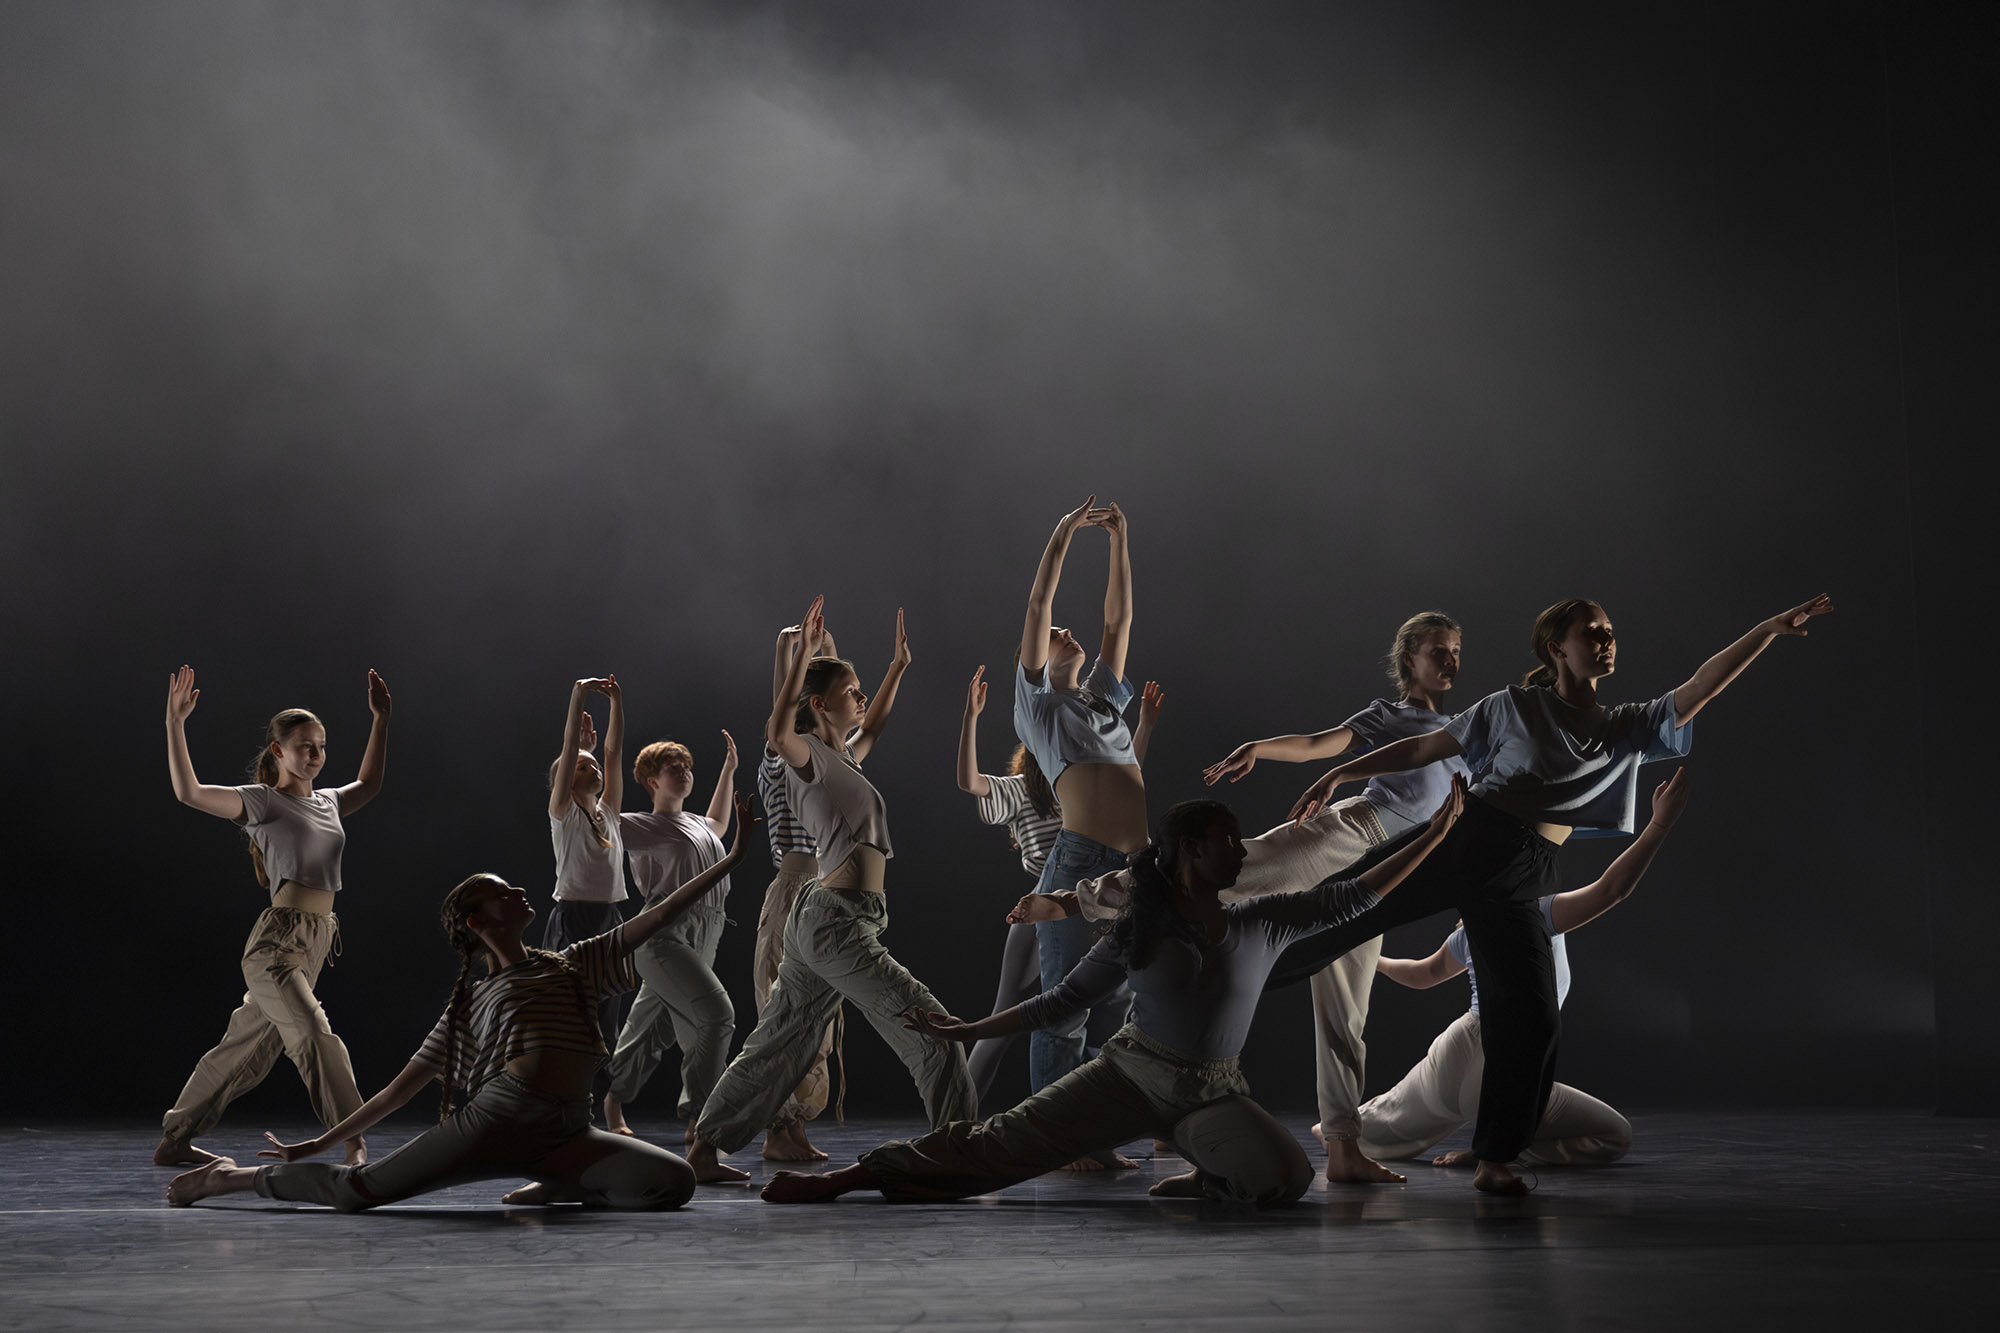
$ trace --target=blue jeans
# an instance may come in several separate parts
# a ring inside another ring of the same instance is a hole
[[[1130,992],[1122,985],[1109,1000],[1055,1028],[1035,1030],[1030,1035],[1031,1091],[1038,1091],[1082,1065],[1094,1053],[1086,1052],[1086,1024],[1100,1031],[1115,1031],[1125,1023],[1130,1006]],[[1069,830],[1063,830],[1050,852],[1035,892],[1047,894],[1073,890],[1079,880],[1098,877],[1126,866],[1127,854]],[[1079,916],[1035,925],[1043,990],[1054,989],[1091,948],[1099,933],[1095,925]]]

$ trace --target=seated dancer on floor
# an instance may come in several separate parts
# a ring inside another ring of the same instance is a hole
[[[1463,786],[1455,781],[1435,814],[1400,851],[1353,880],[1329,880],[1306,892],[1269,896],[1225,906],[1219,895],[1233,883],[1246,855],[1237,822],[1226,806],[1213,800],[1184,801],[1169,810],[1135,861],[1133,901],[1060,986],[1001,1014],[966,1024],[941,1013],[913,1012],[911,1024],[944,1040],[965,1041],[1065,1021],[1129,981],[1134,998],[1132,1020],[1094,1058],[1010,1110],[983,1121],[947,1124],[916,1140],[887,1143],[863,1155],[855,1165],[823,1175],[781,1171],[762,1192],[771,1203],[811,1202],[870,1187],[897,1201],[945,1201],[992,1192],[1059,1168],[1082,1154],[1104,1152],[1146,1133],[1169,1137],[1195,1170],[1154,1184],[1152,1194],[1275,1205],[1294,1203],[1310,1186],[1313,1170],[1297,1140],[1251,1099],[1237,1060],[1270,968],[1286,945],[1376,905],[1441,842],[1464,806]]]
[[[1290,819],[1246,842],[1246,863],[1226,901],[1305,888],[1342,873],[1370,849],[1424,821],[1456,774],[1469,776],[1463,760],[1453,756],[1408,772],[1372,778],[1363,793],[1331,804],[1301,823]],[[1386,661],[1398,697],[1378,699],[1335,727],[1317,733],[1282,735],[1245,743],[1204,772],[1210,786],[1225,777],[1237,782],[1261,760],[1300,762],[1366,752],[1393,741],[1446,726],[1450,718],[1438,711],[1460,668],[1461,628],[1443,612],[1429,611],[1412,616],[1399,627]],[[1390,1184],[1404,1178],[1368,1157],[1360,1148],[1358,1111],[1365,1074],[1365,1025],[1380,939],[1366,942],[1328,964],[1310,978],[1318,1104],[1329,1181]],[[1113,917],[1129,896],[1130,872],[1119,871],[1100,879],[1079,882],[1076,894],[1053,900],[1096,920]],[[1024,898],[1016,913],[1037,920],[1037,901]]]
[[[286,1145],[267,1133],[272,1146],[258,1155],[282,1159],[282,1164],[245,1169],[226,1157],[175,1177],[167,1189],[170,1205],[253,1190],[264,1197],[322,1204],[350,1213],[476,1180],[527,1176],[533,1182],[502,1197],[516,1205],[570,1202],[620,1209],[673,1209],[692,1197],[697,1174],[683,1158],[642,1140],[594,1129],[590,1123],[591,1077],[606,1055],[596,1021],[600,998],[638,986],[632,953],[699,899],[740,860],[750,813],[747,798],[737,797],[737,838],[721,860],[615,930],[551,952],[525,947],[522,934],[536,915],[524,891],[489,873],[472,876],[450,892],[440,912],[445,931],[463,961],[444,1014],[402,1072],[346,1119],[311,1141]],[[355,1168],[301,1161],[364,1132],[409,1101],[433,1078],[444,1084],[440,1123],[379,1161]],[[475,958],[487,965],[486,979],[467,985]],[[453,1093],[462,1084],[469,1101],[454,1112]]]
[[[1380,974],[1406,986],[1423,990],[1466,972],[1471,986],[1471,1008],[1435,1039],[1425,1057],[1388,1091],[1360,1107],[1363,1152],[1390,1160],[1418,1157],[1468,1122],[1477,1104],[1485,1060],[1481,1049],[1478,982],[1462,925],[1433,954],[1425,959],[1379,958]],[[1654,790],[1650,822],[1598,879],[1584,888],[1546,896],[1537,903],[1552,935],[1558,1004],[1566,997],[1570,979],[1564,937],[1624,901],[1633,892],[1684,809],[1688,794],[1684,768]],[[1544,1165],[1605,1164],[1621,1158],[1631,1147],[1631,1124],[1609,1104],[1558,1081],[1552,1087],[1534,1140],[1517,1160]],[[1458,1149],[1432,1159],[1436,1166],[1467,1166],[1474,1160],[1470,1149]]]

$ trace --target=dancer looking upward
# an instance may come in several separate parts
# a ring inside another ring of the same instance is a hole
[[[329,954],[339,946],[339,926],[334,911],[345,839],[343,820],[373,799],[382,785],[392,701],[382,676],[370,669],[367,682],[372,725],[355,781],[333,790],[314,789],[327,757],[327,732],[317,716],[302,708],[286,708],[271,719],[248,786],[215,786],[199,782],[189,753],[184,726],[199,700],[193,670],[185,665],[168,680],[166,724],[170,780],[178,801],[243,827],[258,883],[270,891],[270,905],[260,914],[245,945],[241,966],[247,990],[218,1044],[201,1058],[172,1109],[163,1117],[163,1135],[153,1157],[157,1165],[185,1165],[219,1160],[192,1141],[215,1126],[228,1103],[262,1082],[282,1051],[298,1068],[316,1113],[327,1126],[342,1122],[361,1102],[347,1049],[333,1031],[313,988]],[[358,1130],[345,1142],[349,1163],[365,1161],[365,1145]]]
[[[614,1049],[604,1109],[606,1127],[613,1132],[630,1133],[623,1107],[636,1099],[667,1050],[678,1044],[682,1052],[679,1115],[691,1126],[727,1062],[734,1028],[734,1006],[713,968],[723,928],[730,883],[726,875],[632,956],[642,983]],[[738,758],[735,742],[724,730],[725,756],[705,815],[683,809],[696,784],[692,751],[673,741],[657,741],[643,748],[634,760],[634,780],[652,796],[652,811],[620,815],[622,838],[641,897],[649,904],[718,862],[724,854],[723,836],[728,831]]]
[[[648,1142],[591,1128],[590,1075],[605,1055],[595,1016],[600,995],[638,984],[631,953],[721,880],[741,857],[749,803],[739,799],[737,838],[723,859],[611,932],[551,952],[527,948],[523,932],[536,915],[525,892],[488,873],[471,876],[446,896],[440,918],[462,964],[444,1013],[402,1072],[327,1134],[298,1144],[272,1143],[260,1154],[283,1164],[244,1169],[225,1157],[173,1179],[167,1193],[172,1205],[241,1191],[356,1212],[471,1181],[528,1176],[534,1182],[502,1197],[515,1206],[574,1202],[615,1209],[674,1209],[691,1198],[697,1180],[687,1161]],[[408,1102],[434,1078],[444,1086],[439,1123],[375,1164],[346,1168],[304,1161],[344,1137],[359,1135]],[[475,960],[487,967],[484,980],[467,985]],[[455,1108],[454,1093],[463,1084],[470,1097]]]
[[[789,804],[819,848],[819,879],[801,892],[787,927],[777,983],[760,1021],[711,1094],[696,1125],[691,1161],[703,1180],[745,1176],[717,1162],[717,1152],[734,1152],[765,1127],[811,1066],[825,1028],[843,999],[854,1005],[889,1043],[913,1075],[933,1125],[974,1115],[976,1100],[962,1053],[905,1030],[901,1016],[913,1008],[937,1009],[932,995],[879,941],[888,921],[884,874],[892,850],[884,800],[859,766],[878,741],[911,656],[900,610],[892,665],[872,709],[850,662],[819,655],[824,640],[823,599],[816,597],[802,623],[802,650],[790,663],[782,696],[795,700],[792,707],[775,706],[766,726],[766,743],[786,762]]]
[[[1335,767],[1301,796],[1292,814],[1301,821],[1317,813],[1340,782],[1402,772],[1460,754],[1477,775],[1464,819],[1395,899],[1290,950],[1272,972],[1272,986],[1296,980],[1391,927],[1456,905],[1480,979],[1485,1066],[1474,1136],[1476,1189],[1521,1194],[1527,1187],[1507,1166],[1531,1145],[1553,1081],[1559,1018],[1549,933],[1535,901],[1556,891],[1554,859],[1559,844],[1574,833],[1614,834],[1632,832],[1639,764],[1688,753],[1693,718],[1778,636],[1804,635],[1807,621],[1834,608],[1823,595],[1763,622],[1712,658],[1676,689],[1649,702],[1606,707],[1597,701],[1597,684],[1617,669],[1613,624],[1600,604],[1580,599],[1559,602],[1538,616],[1530,640],[1541,665],[1523,684],[1488,696],[1442,729],[1397,741]],[[1369,851],[1358,866],[1395,851],[1398,839]]]
[[[1462,926],[1425,959],[1380,958],[1380,974],[1403,985],[1423,990],[1465,973],[1471,982],[1471,1008],[1433,1041],[1426,1056],[1391,1089],[1360,1107],[1364,1150],[1389,1159],[1417,1158],[1463,1125],[1476,1105],[1484,1064],[1481,1052],[1478,983]],[[1687,804],[1686,770],[1678,770],[1654,791],[1649,824],[1594,883],[1547,897],[1537,903],[1550,930],[1559,1006],[1568,992],[1570,976],[1565,945],[1566,936],[1631,896]],[[1562,1082],[1553,1083],[1535,1138],[1519,1159],[1532,1164],[1605,1164],[1622,1157],[1631,1147],[1631,1123],[1607,1104]],[[1470,1150],[1456,1150],[1432,1159],[1439,1167],[1471,1164]]]
[[[942,1201],[992,1192],[1148,1132],[1169,1137],[1195,1169],[1154,1185],[1153,1194],[1282,1206],[1304,1195],[1314,1174],[1301,1146],[1276,1120],[1250,1099],[1237,1059],[1270,967],[1286,945],[1381,901],[1444,837],[1463,805],[1462,787],[1455,783],[1434,817],[1395,854],[1353,880],[1329,880],[1306,892],[1222,904],[1246,853],[1229,808],[1212,800],[1183,802],[1169,810],[1138,858],[1133,899],[1112,929],[1059,986],[1014,1009],[968,1024],[933,1011],[912,1014],[912,1024],[946,1040],[967,1041],[1062,1020],[1130,981],[1134,1019],[1093,1059],[1009,1111],[980,1122],[951,1123],[915,1140],[883,1144],[850,1167],[821,1176],[780,1171],[762,1191],[770,1202],[812,1202],[868,1187],[902,1201]]]

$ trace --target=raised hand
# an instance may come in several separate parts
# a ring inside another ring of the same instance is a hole
[[[264,1137],[273,1146],[259,1151],[256,1156],[290,1162],[317,1155],[325,1150],[326,1145],[317,1139],[309,1140],[289,1145],[282,1142],[271,1132],[266,1131]]]
[[[1813,617],[1830,612],[1836,608],[1829,594],[1822,594],[1766,622],[1764,628],[1775,635],[1807,636],[1808,632],[1804,625]]]
[[[1688,798],[1688,787],[1685,768],[1677,768],[1673,775],[1655,789],[1652,798],[1652,823],[1664,829],[1671,828],[1683,812]]]
[[[983,680],[984,665],[980,665],[976,670],[968,686],[966,712],[975,717],[981,714],[986,702],[988,686]]]
[[[1106,507],[1092,509],[1085,515],[1085,521],[1090,525],[1105,529],[1114,540],[1123,541],[1128,538],[1128,521],[1121,508],[1114,502]]]
[[[190,666],[183,665],[177,672],[170,674],[167,694],[166,721],[171,724],[183,723],[194,709],[198,700],[199,692],[194,683],[194,674]]]
[[[1096,508],[1096,497],[1094,493],[1087,497],[1082,505],[1063,516],[1058,525],[1058,531],[1066,536],[1073,535],[1077,529],[1091,522],[1091,514],[1099,512]]]
[[[598,744],[598,736],[592,716],[586,711],[581,715],[578,739],[578,750],[585,752],[594,752]]]
[[[725,745],[725,751],[724,768],[732,770],[739,765],[739,756],[737,746],[728,730],[722,728],[721,732]]]
[[[602,678],[594,678],[581,682],[586,690],[603,696],[613,701],[620,697],[620,687],[613,672]]]
[[[892,661],[892,666],[907,667],[912,660],[907,635],[905,630],[903,609],[899,607],[897,612],[896,631],[896,646]]]
[[[800,622],[802,651],[809,657],[820,655],[826,635],[824,612],[824,595],[815,597]]]
[[[1450,789],[1429,821],[1429,830],[1435,834],[1442,834],[1456,822],[1463,812],[1466,793],[1462,774],[1453,773]]]
[[[1211,787],[1225,776],[1233,783],[1239,781],[1253,769],[1257,758],[1255,742],[1247,742],[1233,749],[1225,759],[1204,769],[1204,782]]]
[[[1163,707],[1165,695],[1163,687],[1153,680],[1144,683],[1141,699],[1140,721],[1142,726],[1155,725]]]
[[[388,719],[392,713],[392,699],[386,683],[376,670],[371,668],[368,673],[368,695],[371,714],[377,718]]]
[[[744,842],[750,827],[763,821],[754,815],[753,803],[746,792],[736,791],[731,794],[735,817],[735,834],[724,857],[733,864],[740,860],[744,851]]]
[[[921,1033],[943,1041],[969,1041],[973,1039],[974,1026],[943,1013],[913,1008],[903,1013],[905,1029]]]

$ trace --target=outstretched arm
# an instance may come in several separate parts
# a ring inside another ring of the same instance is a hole
[[[1164,703],[1164,690],[1156,681],[1146,681],[1141,696],[1140,721],[1133,735],[1133,750],[1138,763],[1143,767]]]
[[[710,867],[686,881],[660,900],[619,927],[617,947],[620,953],[630,953],[679,916],[728,873],[742,858],[747,829],[759,821],[751,817],[751,804],[747,795],[737,793],[733,795],[734,811],[737,824],[736,835],[723,857]]]
[[[1045,548],[1032,585],[1023,627],[1020,649],[1020,663],[1030,680],[1037,680],[1046,665],[1052,621],[1053,598],[1060,579],[1064,560],[1075,531],[1085,523],[1096,502],[1094,493],[1078,508],[1064,515],[1058,523]]]
[[[1104,606],[1104,623],[1100,655],[1114,679],[1123,680],[1133,615],[1132,585],[1127,520],[1116,502],[1098,512],[1089,521],[1110,533],[1110,562]]]
[[[624,778],[622,752],[625,723],[622,690],[613,672],[595,687],[597,692],[608,698],[609,707],[601,758],[604,778],[599,801],[605,809],[614,813],[622,809],[622,790]]]
[[[797,649],[784,664],[784,673],[774,694],[772,713],[767,720],[765,742],[768,751],[778,755],[794,768],[803,768],[810,763],[810,751],[802,735],[793,730],[796,705],[811,659],[821,651],[825,635],[822,596],[815,598],[802,620]]]
[[[1461,776],[1454,774],[1449,792],[1428,822],[1424,833],[1396,853],[1367,870],[1356,881],[1361,888],[1380,897],[1386,897],[1440,844],[1464,810],[1465,786]]]
[[[1763,622],[1702,665],[1694,675],[1674,692],[1676,727],[1683,726],[1732,681],[1778,636],[1807,636],[1806,624],[1812,617],[1832,611],[1835,607],[1829,595],[1822,594],[1808,602]]]
[[[385,774],[387,733],[392,710],[392,701],[384,679],[371,668],[368,674],[369,704],[372,716],[371,730],[356,779],[337,790],[340,812],[344,817],[361,808],[378,794]]]
[[[1446,945],[1441,945],[1432,955],[1420,960],[1379,956],[1377,962],[1377,972],[1397,983],[1413,989],[1428,989],[1463,973],[1467,966],[1453,956]]]
[[[903,675],[912,660],[904,624],[904,612],[900,607],[897,613],[895,649],[890,666],[876,693],[870,701],[861,727],[848,742],[847,748],[857,763],[862,761],[871,750],[888,722]]]
[[[1334,789],[1343,782],[1413,770],[1434,762],[1456,756],[1462,752],[1458,742],[1446,729],[1440,729],[1406,738],[1367,752],[1334,767],[1312,785],[1293,807],[1290,817],[1299,823],[1322,808]]]
[[[733,782],[739,765],[738,749],[727,729],[721,732],[726,748],[725,758],[717,779],[705,817],[713,833],[720,839],[728,830],[732,811]]]
[[[1575,930],[1631,896],[1684,809],[1688,792],[1685,769],[1679,769],[1655,789],[1652,800],[1652,814],[1646,827],[1595,882],[1583,888],[1555,895],[1550,905],[1552,928],[1558,934]]]
[[[575,767],[575,756],[579,748],[586,720],[584,708],[587,693],[602,682],[593,677],[574,682],[566,716],[561,748],[551,784],[548,811],[551,818],[559,819],[564,816],[571,802]]]
[[[1249,773],[1258,759],[1266,759],[1287,762],[1302,762],[1330,758],[1345,752],[1353,742],[1354,732],[1343,725],[1310,734],[1288,734],[1245,743],[1235,748],[1225,759],[1204,769],[1204,782],[1211,786],[1226,776],[1233,784]]]
[[[196,779],[187,745],[184,726],[198,699],[192,668],[184,664],[169,680],[166,711],[166,727],[170,780],[176,798],[184,804],[213,815],[232,820],[241,820],[245,814],[241,794],[233,788],[202,784]]]
[[[366,1101],[353,1113],[315,1138],[296,1144],[285,1144],[267,1131],[264,1135],[272,1147],[258,1151],[258,1156],[293,1161],[317,1155],[331,1147],[362,1135],[383,1119],[408,1103],[421,1088],[442,1073],[437,1066],[413,1059],[380,1091]]]
[[[976,738],[977,720],[984,707],[988,688],[983,679],[984,665],[977,668],[968,686],[967,698],[961,724],[956,767],[957,786],[962,790],[982,800],[991,794],[992,784],[979,770]]]

